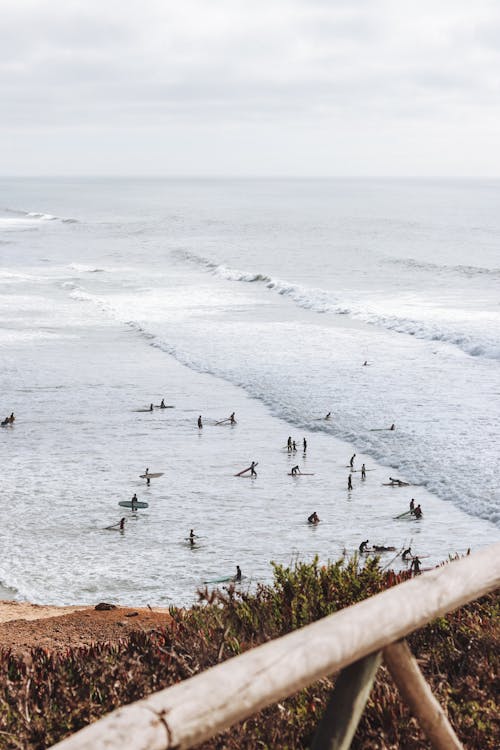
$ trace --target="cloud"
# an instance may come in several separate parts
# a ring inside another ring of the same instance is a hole
[[[343,123],[357,132],[368,120],[389,131],[405,119],[409,127],[434,121],[438,130],[450,123],[456,130],[458,117],[477,124],[483,132],[498,111],[499,47],[494,30],[500,28],[500,9],[491,0],[477,0],[473,7],[464,0],[422,1],[418,2],[322,0],[183,0],[182,4],[166,0],[127,1],[103,0],[3,0],[0,33],[0,131],[13,142],[18,138],[46,139],[47,133],[80,143],[93,139],[90,133],[118,126],[129,134],[130,148],[139,147],[145,132],[177,132],[182,125],[199,134],[202,141],[217,128],[241,128],[242,139],[249,123],[258,124],[263,137],[271,122],[273,132],[299,125],[322,133]],[[10,155],[0,166],[16,170]],[[45,159],[50,167],[50,148]]]

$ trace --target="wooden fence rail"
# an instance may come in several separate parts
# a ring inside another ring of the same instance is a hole
[[[161,750],[190,748],[249,716],[315,682],[380,651],[387,657],[387,663],[397,682],[397,670],[406,657],[400,649],[394,652],[392,645],[429,622],[499,587],[500,583],[500,543],[419,576],[275,640],[258,647],[133,704],[120,708],[54,746],[58,750]],[[436,738],[432,739],[434,747],[460,747],[459,743],[440,745],[439,732],[446,734],[446,721],[441,721],[439,706],[427,724],[437,730]],[[350,746],[345,738],[336,744],[316,743],[315,747],[344,748]],[[426,706],[434,699],[425,695],[425,687],[415,685]],[[410,682],[424,679],[413,673],[407,663]]]

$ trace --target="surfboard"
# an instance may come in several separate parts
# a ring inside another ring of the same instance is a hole
[[[213,579],[202,582],[205,584],[215,584],[219,583],[232,582],[236,583],[247,578],[243,574],[240,579],[236,581],[236,575],[231,575],[233,576],[218,578],[220,579]]]
[[[247,472],[251,470],[251,467],[249,467],[234,475],[236,477],[240,477],[246,473]],[[254,465],[254,467],[259,465],[257,461]]]
[[[152,410],[148,408],[149,409],[137,409],[133,410],[134,412],[139,413],[152,413]]]
[[[390,428],[373,428],[368,431],[395,431],[395,429],[393,430]]]
[[[154,473],[150,473],[138,475],[141,477],[139,478],[157,478],[162,476],[163,474],[163,472],[158,472]]]
[[[290,471],[288,474],[288,476],[311,476],[315,475],[314,473],[298,472],[294,474],[293,475]]]
[[[382,483],[382,486],[403,487],[415,486],[409,483],[403,482],[389,482],[387,483]]]
[[[396,520],[404,517],[408,515],[411,515],[411,511],[409,510],[405,512],[395,517],[394,516],[394,520]]]
[[[132,508],[137,509],[146,508],[150,505],[146,502],[139,501],[132,503],[132,501],[120,501],[118,504],[119,506],[127,508]]]
[[[175,408],[175,406],[173,405],[163,405],[165,406],[158,405],[154,405],[155,408],[160,409],[168,409]]]

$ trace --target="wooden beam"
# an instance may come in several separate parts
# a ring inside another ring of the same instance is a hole
[[[151,750],[173,748],[190,748],[262,709],[402,638],[437,617],[453,610],[500,586],[500,543],[419,576],[298,630],[249,651],[109,715],[55,746],[60,750],[141,750],[144,746],[127,738],[127,731],[135,732],[137,712],[151,712],[151,722],[160,718],[167,736],[167,744],[150,744]],[[158,731],[158,738],[166,734]]]
[[[338,677],[322,719],[319,725],[310,750],[349,750],[350,746],[371,691],[374,679],[382,658],[381,651],[366,657],[352,664],[343,670]]]
[[[386,647],[383,651],[384,661],[399,691],[435,750],[464,750],[451,725],[443,709],[434,696],[405,640]]]

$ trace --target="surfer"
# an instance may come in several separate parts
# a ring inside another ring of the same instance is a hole
[[[138,500],[136,493],[135,492],[131,500],[131,509],[133,510],[137,510],[137,506]]]
[[[232,412],[229,418],[229,420],[231,424],[236,424],[235,416],[235,412]]]
[[[303,452],[305,453],[307,449],[307,441],[305,437],[303,439]]]
[[[296,445],[296,441],[294,439],[292,442],[292,447],[293,451],[296,451],[297,449]]]
[[[365,360],[363,364],[363,366],[367,366],[368,364],[369,363]]]
[[[8,419],[9,423],[11,423],[11,424],[15,421],[15,417],[13,411]]]
[[[291,472],[292,476],[294,476],[301,473],[298,465],[295,466],[291,468]]]
[[[415,500],[412,498],[409,505],[410,512],[413,512],[415,507]]]
[[[308,523],[312,524],[316,524],[320,522],[320,520],[316,512],[313,512],[308,518]]]
[[[410,572],[413,572],[414,575],[419,575],[421,572],[421,562],[417,555],[415,556],[412,561],[410,568]]]
[[[396,478],[389,477],[389,481],[394,485],[401,486],[409,486],[409,483]]]
[[[362,479],[366,479],[366,470],[365,465],[363,462],[361,469],[361,477]]]
[[[367,540],[363,541],[359,546],[359,552],[362,553],[366,551],[367,551],[367,546],[369,542],[368,538]]]
[[[377,545],[373,545],[373,550],[377,552],[395,551],[396,548],[392,546]]]
[[[423,514],[422,511],[420,504],[414,507],[414,508],[411,512],[415,517],[417,519],[421,518]]]
[[[160,408],[164,409],[167,408],[165,404],[163,397],[160,404]]]
[[[198,420],[198,428],[201,429],[202,429],[203,426],[202,421],[202,417],[203,416],[199,415]]]
[[[351,469],[353,468],[354,464],[354,460],[356,456],[354,453],[350,459],[350,465]]]
[[[353,489],[352,482],[352,476],[353,475],[349,474],[348,479],[347,488],[348,490],[352,490]]]
[[[389,429],[391,431],[395,430],[395,425],[393,422]]]
[[[292,449],[292,440],[291,436],[289,436],[287,442],[287,449],[290,453]]]
[[[242,573],[239,565],[236,565],[236,574],[234,578],[235,581],[241,581],[242,577]]]
[[[153,403],[150,403],[149,411],[151,411],[152,412],[154,408],[154,407]]]
[[[251,464],[251,466],[249,468],[252,477],[257,476],[257,472],[255,470],[256,462],[252,461]]]
[[[329,420],[331,416],[331,412],[328,412],[324,418],[325,420]]]
[[[1,426],[7,426],[10,422],[9,417],[7,417],[1,422]]]
[[[410,557],[412,557],[411,547],[409,547],[403,551],[402,555],[402,559],[405,561]]]

